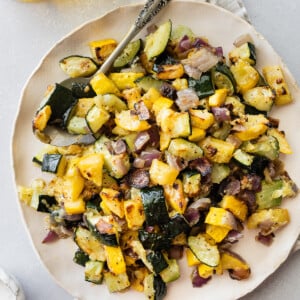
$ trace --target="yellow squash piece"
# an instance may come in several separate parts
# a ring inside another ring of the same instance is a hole
[[[126,130],[133,131],[141,131],[149,129],[151,127],[149,123],[147,121],[139,119],[138,115],[134,114],[131,110],[125,110],[119,113],[116,113],[115,121],[117,125],[118,126]]]
[[[141,100],[142,96],[141,95],[141,90],[140,88],[134,87],[135,88],[127,89],[123,90],[122,93],[123,98],[127,101],[127,104],[129,109],[134,109],[134,105]]]
[[[246,270],[250,269],[250,266],[240,257],[236,254],[228,251],[224,251],[221,255],[221,264],[223,269],[225,270],[229,270],[246,269]]]
[[[198,128],[196,127],[192,127],[192,132],[190,136],[188,138],[189,141],[194,142],[198,142],[202,140],[205,136],[206,135],[206,131],[203,129]]]
[[[213,95],[209,96],[208,101],[209,106],[212,107],[218,107],[224,104],[227,94],[227,89],[223,88],[225,89],[217,89]]]
[[[102,185],[102,180],[103,166],[104,162],[103,155],[100,153],[95,153],[93,154],[88,154],[82,157],[77,164],[82,176],[88,180],[92,181],[95,185],[100,186]]]
[[[63,200],[64,202],[69,201],[76,201],[81,193],[84,187],[84,179],[81,174],[79,170],[76,166],[72,166],[69,170],[68,168],[66,174],[63,178],[62,194]]]
[[[64,208],[67,214],[73,215],[74,214],[79,214],[84,213],[86,209],[85,205],[85,201],[80,197],[75,200],[70,201],[72,200],[66,201],[64,203]]]
[[[209,128],[214,122],[215,120],[214,115],[207,110],[206,109],[200,110],[190,109],[189,111],[191,119],[191,123],[192,127],[194,127],[205,130]]]
[[[228,163],[232,157],[233,154],[235,149],[234,145],[228,142],[224,141],[223,140],[214,138],[209,136],[204,139],[200,141],[200,145],[202,148],[206,157],[213,162],[218,163]]]
[[[237,85],[238,91],[242,93],[242,94],[248,90],[256,86],[258,82],[260,77],[259,74],[254,67],[252,67],[249,63],[245,61],[240,59],[235,64],[230,67],[230,69],[236,81]]]
[[[222,241],[227,235],[230,230],[230,229],[223,226],[214,225],[210,224],[207,224],[206,227],[206,233],[214,239],[216,243],[218,243]]]
[[[236,229],[236,221],[232,213],[222,208],[215,207],[211,207],[205,219],[205,223],[208,224],[224,227],[230,230],[235,229]]]
[[[117,46],[117,42],[113,39],[105,39],[103,40],[98,40],[89,42],[89,45],[92,56],[99,64],[102,64],[105,60],[113,51],[116,47]]]
[[[188,82],[186,78],[179,78],[175,79],[172,83],[172,85],[177,91],[180,90],[187,89],[188,87]]]
[[[200,275],[203,278],[207,278],[211,277],[214,273],[215,267],[207,266],[209,265],[203,264],[202,263],[198,266],[197,270],[198,270],[199,277]]]
[[[174,183],[179,173],[179,171],[173,167],[155,158],[152,162],[149,172],[152,183],[162,185],[170,185]]]
[[[200,261],[194,254],[191,250],[190,248],[186,248],[186,254],[187,262],[188,266],[196,266],[200,264],[201,263]]]
[[[139,73],[133,72],[122,72],[120,73],[111,73],[109,74],[109,78],[114,82],[118,89],[122,91],[122,90],[129,89],[136,87],[135,79],[136,80],[144,76],[144,73],[138,72]]]
[[[124,203],[122,195],[119,191],[113,189],[107,188],[103,188],[101,192],[100,191],[100,196],[102,200],[101,204],[101,208],[102,206],[107,209],[112,213],[116,215],[120,218],[124,218]]]
[[[293,100],[282,71],[281,67],[277,65],[273,66],[267,66],[263,68],[263,74],[267,82],[274,91],[276,96],[275,99],[275,104],[278,105],[284,105],[289,103]]]
[[[237,137],[242,141],[246,141],[254,139],[258,137],[266,132],[268,128],[269,120],[266,118],[261,114],[253,115],[247,114],[244,118],[240,120],[240,124],[243,126],[244,130],[240,131],[234,133],[236,137]]]
[[[236,196],[230,195],[224,195],[222,201],[218,204],[223,208],[230,211],[235,217],[242,221],[245,221],[248,212],[248,208],[246,204],[235,197]]]
[[[76,108],[75,115],[79,117],[85,117],[88,112],[94,104],[94,99],[92,98],[80,98],[77,103],[76,106]]]
[[[138,199],[134,199],[134,200],[131,199],[129,200],[124,201],[124,204],[125,218],[127,222],[128,228],[132,229],[136,229],[141,228],[145,220],[145,216],[142,202]]]
[[[120,92],[118,88],[112,80],[107,77],[104,73],[98,73],[91,79],[90,83],[93,89],[97,95],[112,94],[120,95]]]
[[[165,185],[164,188],[164,194],[167,202],[170,207],[180,214],[183,214],[185,211],[189,200],[184,194],[182,181],[178,179],[176,179],[173,185]]]
[[[154,102],[152,106],[152,110],[156,116],[157,116],[162,109],[167,108],[171,108],[174,103],[171,99],[164,97],[160,96],[162,97],[157,98]]]
[[[45,129],[50,118],[52,113],[51,107],[50,105],[46,105],[45,107],[40,110],[34,118],[33,123],[33,128],[37,130],[42,131]]]
[[[121,274],[126,272],[126,266],[123,254],[121,249],[120,246],[115,247],[106,245],[104,246],[105,250],[107,262],[107,265],[110,271],[116,275]]]

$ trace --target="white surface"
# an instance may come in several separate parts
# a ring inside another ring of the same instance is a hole
[[[21,3],[15,0],[1,1],[0,6],[2,70],[1,74],[0,103],[1,107],[0,114],[2,147],[0,161],[1,167],[2,191],[0,217],[1,239],[0,250],[0,264],[7,270],[15,275],[23,285],[27,299],[33,300],[42,299],[72,299],[66,292],[56,285],[35,256],[17,211],[16,198],[12,181],[10,162],[10,140],[13,121],[21,90],[29,75],[45,52],[59,39],[75,27],[83,22],[100,15],[107,9],[115,7],[116,3],[134,3],[139,1],[63,0],[42,1],[34,3]],[[249,15],[256,29],[264,35],[283,58],[292,73],[299,83],[300,77],[300,62],[297,57],[300,50],[300,37],[297,31],[300,27],[298,16],[300,11],[300,2],[291,2],[283,7],[281,0],[245,0]],[[299,299],[300,291],[298,280],[300,273],[300,253],[296,253],[272,276],[259,288],[253,293],[243,299]]]

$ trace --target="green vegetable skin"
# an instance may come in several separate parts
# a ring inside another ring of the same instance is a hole
[[[177,258],[171,258],[173,247],[188,249],[193,256],[193,265],[206,268],[214,274],[221,267],[222,253],[221,246],[237,217],[235,208],[229,204],[243,202],[239,193],[231,195],[230,183],[239,181],[241,192],[246,190],[255,196],[258,211],[280,207],[283,199],[294,195],[293,182],[282,173],[273,178],[267,168],[279,162],[280,144],[275,136],[267,132],[269,126],[274,126],[267,117],[274,103],[273,91],[268,87],[262,76],[253,88],[240,93],[234,76],[226,62],[220,62],[196,79],[185,74],[179,78],[166,80],[158,79],[159,69],[164,64],[177,65],[182,63],[177,52],[179,40],[186,34],[193,42],[197,37],[189,28],[182,26],[173,28],[170,19],[143,40],[137,40],[130,43],[113,65],[113,72],[122,72],[122,68],[133,68],[142,61],[142,55],[146,55],[151,68],[145,68],[145,74],[131,83],[135,87],[128,89],[116,88],[108,75],[104,84],[113,86],[114,93],[96,95],[90,85],[74,85],[70,90],[56,83],[43,101],[39,110],[49,104],[52,111],[48,124],[58,126],[74,134],[93,134],[97,140],[91,147],[81,148],[80,154],[59,154],[61,149],[33,157],[43,170],[63,177],[63,159],[78,158],[95,152],[103,158],[102,186],[95,187],[85,176],[83,192],[78,197],[84,202],[83,222],[74,225],[74,241],[79,249],[74,253],[73,261],[83,267],[85,280],[98,285],[104,281],[111,293],[122,291],[132,285],[142,286],[148,299],[158,300],[163,299],[167,291],[167,283],[177,280],[181,274]],[[115,121],[117,113],[128,111],[128,122],[147,122],[152,129],[157,126],[161,141],[147,144],[141,149],[137,149],[136,141],[143,133],[147,137],[148,130],[133,130],[124,128]],[[36,210],[50,214],[55,219],[54,214],[63,209],[54,196],[46,194],[47,189],[32,189],[30,205]],[[249,42],[228,54],[232,64],[243,58],[251,68],[256,62],[255,46]],[[256,114],[256,120],[266,119],[266,131],[256,136],[251,130],[238,140],[237,133],[245,126],[246,118]],[[188,88],[198,97],[196,106],[186,109],[179,105],[177,91]],[[139,159],[153,149],[157,150],[159,162],[157,173],[148,171],[151,166],[138,166]],[[117,190],[121,196],[114,203],[119,209],[115,216],[113,205],[109,206],[100,197],[102,188]],[[150,176],[150,184],[138,189],[129,178],[140,169],[144,170],[143,176]],[[120,264],[126,264],[126,271],[114,272],[109,267],[116,262],[108,260],[107,252],[116,249],[122,253],[115,260]],[[166,184],[151,178],[153,173],[158,177],[160,171],[176,178],[172,183]],[[227,220],[219,220],[217,214],[206,224],[206,216],[212,206]],[[80,107],[81,115],[77,114],[78,98],[91,98],[89,108]],[[262,186],[256,190],[244,178],[250,178],[254,174],[258,176]],[[150,119],[144,119],[136,104],[141,100],[150,114]],[[119,154],[113,146],[117,140],[125,143],[126,151]],[[84,58],[75,55],[60,61],[68,64],[75,63]],[[234,197],[225,209],[219,203],[225,195]],[[164,110],[172,116],[172,125],[167,118],[159,120],[159,113]],[[215,97],[219,89],[228,90],[224,99]],[[130,91],[137,97],[126,99],[125,94]],[[253,207],[248,207],[247,217],[251,215]],[[134,224],[135,219],[142,220],[139,225]],[[217,241],[217,234],[225,236]],[[75,67],[67,70],[77,71]],[[208,228],[215,231],[210,234]],[[163,94],[167,89],[168,95]]]

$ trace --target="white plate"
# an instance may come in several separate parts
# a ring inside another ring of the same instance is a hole
[[[42,176],[38,169],[31,164],[32,157],[41,147],[40,142],[33,136],[31,128],[31,120],[48,84],[62,81],[65,77],[58,66],[58,61],[63,57],[73,54],[89,55],[88,41],[104,38],[113,38],[121,40],[142,6],[134,5],[119,8],[98,19],[85,24],[57,43],[43,59],[28,81],[22,94],[13,139],[13,157],[16,185],[29,185],[31,179]],[[177,1],[172,1],[168,7],[162,11],[154,21],[158,23],[168,19],[172,20],[174,24],[184,24],[190,27],[198,35],[208,37],[211,44],[215,46],[222,46],[226,55],[232,47],[234,40],[239,36],[246,33],[251,35],[257,48],[258,57],[257,66],[272,64],[278,64],[282,66],[295,101],[291,104],[274,111],[273,116],[281,117],[280,128],[285,130],[287,138],[296,153],[284,158],[286,168],[294,180],[299,183],[300,165],[300,158],[298,154],[300,143],[298,135],[295,139],[295,129],[300,128],[299,105],[300,92],[292,76],[280,58],[266,40],[251,26],[246,22],[232,14],[220,8],[210,5],[197,2]],[[277,234],[274,243],[270,248],[254,241],[255,232],[245,232],[245,238],[234,249],[251,264],[252,274],[248,280],[240,281],[231,280],[227,275],[214,277],[207,285],[201,288],[192,288],[190,278],[191,268],[185,267],[183,259],[181,263],[181,279],[169,285],[166,299],[219,299],[236,299],[250,292],[278,268],[287,258],[295,242],[300,231],[300,203],[299,198],[283,202],[284,206],[289,209],[291,217],[291,223]],[[72,240],[61,240],[56,243],[48,245],[41,243],[45,233],[44,216],[20,204],[21,213],[37,254],[58,283],[72,295],[81,299],[144,299],[143,295],[132,291],[120,294],[109,294],[105,285],[95,286],[84,281],[83,268],[73,263],[72,258],[76,247]]]

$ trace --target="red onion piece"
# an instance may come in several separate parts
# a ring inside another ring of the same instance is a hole
[[[128,174],[127,177],[128,182],[129,186],[131,186],[137,188],[143,188],[149,185],[150,181],[150,179],[149,172],[143,169],[136,169]]]
[[[184,35],[181,39],[178,44],[178,49],[180,52],[184,52],[192,48],[192,44],[190,38],[186,35]]]
[[[177,91],[177,97],[178,97],[175,102],[181,111],[186,111],[192,108],[196,108],[200,103],[199,98],[195,90],[191,88],[187,88],[182,90]]]
[[[200,219],[200,213],[199,209],[193,208],[187,208],[185,212],[184,211],[184,216],[188,223],[191,227],[198,223]]]
[[[188,166],[188,162],[179,157],[173,155],[168,152],[165,152],[165,158],[167,163],[171,166],[180,171],[181,171],[187,167]]]
[[[42,241],[42,243],[50,243],[55,241],[59,239],[59,238],[58,234],[54,231],[50,230]]]
[[[212,109],[211,110],[214,115],[215,119],[219,122],[230,121],[231,119],[230,115],[230,111],[225,107],[212,107]]]
[[[143,101],[140,101],[134,104],[134,109],[135,109],[137,114],[139,118],[139,120],[146,120],[150,119],[150,113],[148,109]]]
[[[194,160],[189,163],[189,167],[192,169],[195,169],[200,172],[202,176],[205,176],[211,173],[212,169],[212,165],[207,158],[203,157]]]
[[[147,131],[143,131],[139,133],[138,134],[134,143],[136,152],[137,151],[140,151],[146,147],[148,142],[150,141],[150,136],[148,132]]]
[[[189,205],[188,208],[200,210],[204,210],[209,208],[211,204],[211,202],[210,198],[201,198],[197,200],[193,202],[191,202],[193,203]]]
[[[193,287],[201,287],[206,284],[208,283],[208,281],[212,278],[211,276],[207,278],[204,278],[200,276],[197,269],[194,269],[192,273],[192,283]]]
[[[215,52],[216,54],[219,58],[223,58],[224,54],[223,52],[223,48],[221,47],[215,47]]]
[[[255,237],[256,241],[257,241],[261,243],[266,246],[270,246],[273,242],[274,238],[274,234],[272,233],[268,235],[263,235],[260,233]]]
[[[252,191],[246,190],[242,190],[237,196],[238,199],[241,200],[246,203],[247,206],[250,214],[254,213],[255,212],[257,207],[256,200],[256,196],[254,192]]]
[[[169,258],[174,259],[181,259],[183,256],[183,246],[177,246],[176,245],[172,246],[168,251],[168,254]]]
[[[235,179],[231,179],[226,186],[224,190],[225,193],[231,195],[235,195],[239,193],[241,189],[240,181],[234,178]]]

